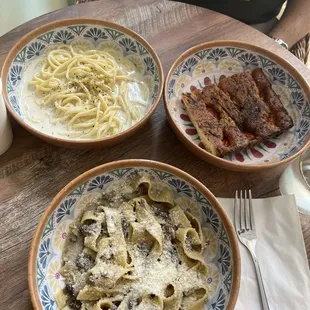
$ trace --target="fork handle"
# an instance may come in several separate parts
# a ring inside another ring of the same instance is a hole
[[[263,310],[270,310],[266,293],[260,268],[259,262],[255,254],[250,251],[253,258],[254,265],[257,277],[260,293],[262,302]]]

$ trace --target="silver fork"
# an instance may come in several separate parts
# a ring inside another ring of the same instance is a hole
[[[255,225],[253,209],[252,202],[252,197],[251,190],[249,190],[248,199],[247,197],[247,193],[248,192],[244,191],[244,199],[241,190],[240,192],[240,200],[238,197],[238,191],[236,191],[235,199],[234,204],[234,216],[235,228],[239,241],[247,248],[250,253],[252,257],[257,277],[263,308],[264,310],[268,310],[270,309],[267,298],[266,293],[258,260],[256,254],[256,243],[257,239]]]

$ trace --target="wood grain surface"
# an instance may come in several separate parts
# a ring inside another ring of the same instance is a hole
[[[27,263],[30,244],[33,233],[44,210],[59,190],[71,180],[83,172],[100,164],[119,159],[138,158],[158,160],[173,165],[186,171],[205,184],[218,197],[232,197],[235,190],[252,188],[254,198],[279,195],[278,180],[285,166],[259,173],[238,173],[224,170],[210,165],[191,154],[178,140],[167,123],[162,101],[148,123],[140,132],[119,145],[99,150],[70,150],[49,145],[35,137],[13,122],[14,140],[10,149],[0,157],[0,281],[1,292],[0,309],[32,309],[27,285]],[[100,18],[116,22],[126,26],[141,34],[154,47],[162,62],[165,73],[176,58],[187,49],[199,43],[217,39],[225,39],[240,40],[265,47],[283,57],[302,73],[306,80],[310,83],[310,71],[295,57],[268,37],[248,26],[226,16],[201,8],[170,1],[138,0],[106,0],[77,5],[42,16],[17,28],[0,38],[0,67],[9,50],[17,40],[30,31],[43,24],[60,19],[77,17]],[[308,257],[310,257],[310,216],[300,216]]]

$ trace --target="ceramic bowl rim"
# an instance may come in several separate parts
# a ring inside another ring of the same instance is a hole
[[[33,134],[47,141],[53,141],[55,143],[70,146],[78,145],[81,147],[89,145],[93,146],[97,144],[107,144],[112,143],[116,140],[125,138],[134,133],[138,129],[142,127],[150,118],[153,113],[156,109],[162,96],[164,81],[164,75],[161,62],[156,52],[149,42],[136,32],[126,27],[113,22],[102,19],[84,18],[72,18],[60,20],[45,24],[31,31],[18,40],[9,52],[4,62],[1,72],[3,91],[4,102],[9,112],[18,123]],[[80,140],[74,139],[66,139],[47,134],[35,128],[27,123],[23,118],[18,115],[11,105],[10,102],[6,87],[7,76],[11,65],[18,52],[32,40],[42,34],[56,28],[68,26],[77,24],[100,25],[101,26],[118,30],[134,38],[146,48],[153,59],[158,69],[159,85],[157,97],[144,117],[138,122],[124,131],[110,137],[95,139]]]
[[[217,212],[227,232],[231,245],[233,264],[233,279],[231,292],[226,309],[229,310],[233,310],[237,300],[240,285],[241,269],[241,261],[237,237],[233,226],[225,211],[218,201],[208,188],[195,178],[181,169],[175,167],[164,163],[150,160],[134,159],[123,160],[106,163],[91,169],[78,176],[61,189],[51,202],[42,215],[34,234],[31,244],[28,265],[28,282],[32,303],[35,309],[42,310],[42,308],[36,286],[36,259],[39,245],[43,230],[49,217],[55,210],[59,204],[73,189],[82,184],[91,178],[109,171],[122,168],[135,167],[143,167],[151,169],[157,169],[166,171],[175,175],[183,179],[188,182],[207,197],[212,206]]]
[[[271,163],[259,164],[246,164],[231,162],[225,159],[216,156],[202,149],[197,145],[185,137],[184,133],[176,122],[171,114],[169,107],[168,90],[168,86],[174,71],[185,59],[199,51],[207,48],[229,46],[239,48],[243,48],[249,51],[257,52],[273,60],[289,72],[297,81],[304,92],[310,106],[310,87],[304,77],[287,61],[278,55],[262,47],[252,44],[235,40],[215,40],[213,41],[201,43],[190,48],[184,52],[173,62],[166,76],[164,87],[164,93],[163,93],[165,108],[169,123],[174,131],[183,143],[196,155],[214,165],[231,170],[245,172],[251,172],[273,168],[280,166],[291,161],[300,155],[310,144],[310,135],[301,148],[295,153],[283,160]]]

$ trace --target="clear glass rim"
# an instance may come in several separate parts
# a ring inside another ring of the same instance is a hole
[[[305,176],[302,168],[302,164],[304,159],[306,155],[309,155],[309,160],[310,158],[310,147],[308,147],[299,157],[299,169],[302,176],[302,178],[307,187],[310,189],[310,185],[307,180]]]

